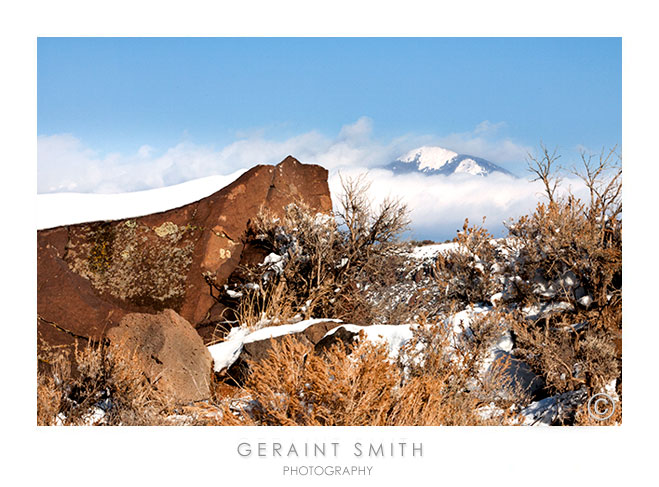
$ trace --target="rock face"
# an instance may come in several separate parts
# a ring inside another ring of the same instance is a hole
[[[37,304],[39,341],[53,345],[70,344],[77,340],[98,339],[108,330],[118,325],[127,312],[156,313],[165,309],[173,309],[195,327],[212,323],[211,311],[217,303],[211,282],[220,287],[247,257],[243,251],[249,244],[247,234],[248,224],[262,209],[281,216],[285,205],[302,202],[318,212],[331,212],[331,203],[326,170],[319,166],[302,164],[290,156],[276,166],[257,165],[228,186],[200,201],[165,212],[129,219],[81,224],[38,231],[38,281]]]
[[[177,403],[185,403],[208,399],[210,395],[210,383],[212,368],[212,357],[200,337],[189,322],[172,310],[169,309],[157,314],[130,313],[123,317],[118,326],[109,330],[107,337],[112,345],[119,348],[129,356],[134,356],[142,372],[157,389],[168,395]]]

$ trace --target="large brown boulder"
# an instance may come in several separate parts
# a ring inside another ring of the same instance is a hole
[[[201,200],[169,211],[135,218],[73,225],[38,231],[38,282],[37,303],[39,340],[52,345],[70,344],[76,341],[99,338],[130,312],[155,313],[165,309],[173,309],[197,328],[213,323],[213,317],[220,319],[222,309],[218,311],[217,292],[209,282],[220,288],[245,259],[254,258],[253,252],[249,252],[248,223],[263,209],[281,217],[286,204],[302,202],[318,212],[331,212],[331,203],[326,170],[320,166],[302,164],[290,156],[276,166],[259,165],[246,172],[232,184]]]
[[[154,387],[172,399],[177,404],[209,399],[210,395],[210,381],[212,370],[212,358],[206,346],[191,324],[174,311],[169,309],[157,314],[131,313],[123,317],[118,326],[108,331],[107,336],[112,346],[122,351],[123,356],[132,358]]]

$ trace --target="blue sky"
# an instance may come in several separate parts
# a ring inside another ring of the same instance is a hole
[[[483,121],[502,124],[503,134],[520,143],[533,146],[541,140],[569,151],[579,145],[595,149],[621,142],[621,39],[615,38],[171,38],[39,38],[38,43],[38,135],[73,134],[96,151],[129,153],[146,144],[161,151],[180,141],[223,145],[252,132],[279,139],[314,130],[327,134],[337,133],[342,126],[365,116],[373,121],[373,136],[386,140],[406,134],[441,135],[470,131]]]
[[[393,194],[411,206],[416,238],[451,238],[467,216],[472,222],[488,216],[488,228],[499,236],[504,232],[503,219],[522,215],[534,207],[542,190],[529,183],[525,157],[541,143],[558,148],[564,166],[577,165],[580,150],[595,152],[621,144],[621,39],[613,38],[39,38],[37,55],[38,143],[37,186],[38,193],[67,192],[116,193],[156,188],[217,174],[227,175],[260,163],[277,163],[289,153],[304,162],[320,163],[330,170],[330,188],[335,196],[340,189],[338,174],[368,172],[377,179],[372,186],[376,200]],[[522,177],[514,182],[491,177],[465,181],[395,176],[374,169],[421,145],[436,145],[496,162]],[[565,181],[578,193],[578,180]]]

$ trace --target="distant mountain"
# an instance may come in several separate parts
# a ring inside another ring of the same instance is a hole
[[[402,174],[418,172],[428,175],[437,175],[469,174],[476,176],[486,176],[492,173],[497,172],[513,176],[511,172],[491,162],[481,158],[465,154],[461,154],[436,146],[424,146],[410,151],[384,167],[392,171],[396,174]]]

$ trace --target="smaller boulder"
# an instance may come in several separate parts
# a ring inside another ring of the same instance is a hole
[[[305,343],[312,349],[320,341],[321,341],[327,332],[337,326],[337,320],[332,320],[324,321],[320,320],[313,323],[302,330],[292,333],[288,333],[259,340],[249,341],[244,342],[238,359],[229,366],[224,375],[226,375],[230,384],[242,385],[249,374],[249,362],[259,363],[269,357],[274,343],[281,342],[286,336],[290,336]]]
[[[530,366],[525,362],[515,357],[508,351],[501,349],[496,349],[493,354],[493,361],[488,370],[489,374],[501,381],[501,385],[505,389],[509,388],[514,391],[529,395],[531,397],[536,398],[543,390],[545,385],[543,379],[534,373]],[[507,392],[503,391],[506,397]]]
[[[341,342],[345,345],[352,344],[355,338],[360,334],[349,330],[342,326],[333,333],[325,336],[319,341],[315,345],[314,349],[316,353],[320,354],[328,352],[333,345]]]
[[[175,402],[181,404],[210,398],[210,382],[212,366],[212,358],[201,338],[190,323],[170,308],[157,314],[131,313],[123,317],[118,326],[109,330],[107,334],[111,344],[134,356],[143,373],[158,390],[170,396]]]

